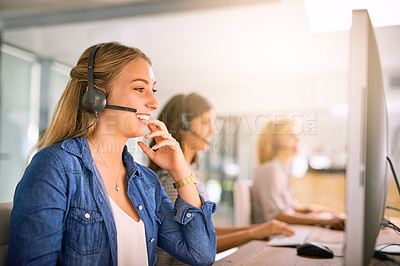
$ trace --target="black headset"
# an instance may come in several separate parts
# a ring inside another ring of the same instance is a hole
[[[102,112],[105,108],[110,109],[120,110],[132,112],[137,112],[137,110],[132,108],[125,107],[112,105],[107,105],[107,101],[106,96],[102,90],[95,88],[94,83],[94,60],[95,54],[102,45],[103,44],[99,44],[94,47],[90,52],[88,59],[87,81],[87,85],[88,89],[84,94],[82,98],[82,105],[86,111],[94,115],[96,120],[89,126],[77,132],[69,137],[71,138],[87,130],[96,124],[98,117],[98,113]]]
[[[276,138],[275,134],[273,134],[273,146],[274,150],[278,150],[282,147],[281,146],[277,139]]]
[[[103,44],[99,44],[94,47],[90,52],[88,60],[87,80],[88,84],[88,90],[84,94],[82,98],[82,104],[85,110],[97,117],[98,113],[99,113],[105,109],[112,109],[133,112],[137,112],[137,110],[133,108],[126,107],[113,105],[107,105],[107,101],[106,96],[102,90],[95,88],[94,83],[94,58],[97,51]]]
[[[273,136],[273,146],[274,150],[293,150],[292,148],[285,146],[287,145],[282,145],[277,139],[275,133]]]
[[[188,121],[186,110],[186,106],[187,96],[185,95],[182,96],[181,105],[180,123],[179,125],[182,130],[186,131],[190,131],[190,121]]]
[[[104,92],[94,87],[94,57],[97,50],[103,45],[96,45],[90,52],[88,60],[88,67],[87,74],[88,90],[84,94],[82,100],[82,104],[86,111],[95,115],[95,116],[102,111],[103,111],[106,106],[107,101]]]

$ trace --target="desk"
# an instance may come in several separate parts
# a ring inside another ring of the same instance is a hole
[[[291,192],[293,197],[301,203],[310,204],[316,204],[333,208],[343,213],[346,211],[345,206],[345,186],[346,180],[345,174],[337,173],[323,173],[308,171],[303,178],[299,178],[291,177],[290,181],[291,183]],[[386,205],[396,207],[400,206],[400,196],[393,178],[389,178],[387,198]],[[400,212],[387,209],[385,212],[385,216],[396,217],[400,217]]]
[[[306,266],[319,265],[344,265],[344,257],[335,257],[330,259],[307,257],[297,255],[296,249],[292,247],[273,247],[266,245],[266,241],[255,240],[239,247],[237,251],[230,255],[216,262],[214,265],[218,266],[247,265],[289,265],[302,265]],[[294,225],[293,227],[297,229],[307,229],[311,231],[305,242],[318,242],[330,248],[336,256],[340,256],[344,255],[345,232],[341,231],[332,230],[316,226],[312,226]],[[400,237],[391,229],[385,228],[381,230],[377,240],[377,244],[390,243],[400,243]],[[384,262],[373,258],[370,265],[395,265],[394,263],[387,261]],[[394,224],[399,224],[397,219],[390,219]],[[400,258],[396,260],[400,262]]]

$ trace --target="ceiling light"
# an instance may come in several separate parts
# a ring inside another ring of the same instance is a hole
[[[345,31],[350,29],[352,22],[352,10],[359,9],[367,9],[374,27],[378,27],[400,25],[400,1],[396,0],[304,0],[305,7],[310,27],[313,32]]]

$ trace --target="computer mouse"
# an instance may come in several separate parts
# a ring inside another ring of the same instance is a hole
[[[333,258],[334,256],[333,252],[327,247],[323,245],[316,242],[308,242],[310,243],[305,243],[297,247],[297,253],[298,255],[302,255],[316,257],[329,258]]]

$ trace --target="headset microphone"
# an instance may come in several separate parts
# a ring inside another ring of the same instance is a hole
[[[107,105],[106,104],[105,109],[112,109],[116,110],[127,111],[135,113],[137,112],[137,110],[133,108],[119,106],[113,105]]]
[[[205,138],[203,137],[199,134],[191,130],[188,131],[194,135],[207,144],[210,145],[210,141],[209,141]]]

